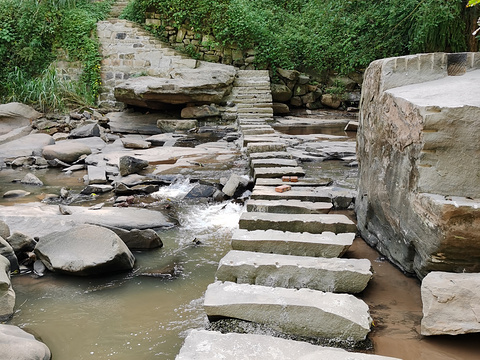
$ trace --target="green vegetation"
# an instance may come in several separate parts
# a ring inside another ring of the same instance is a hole
[[[304,71],[310,69],[320,72],[327,71],[346,73],[366,67],[370,62],[378,58],[422,52],[443,51],[452,52],[467,51],[467,37],[471,36],[466,21],[474,9],[466,9],[467,0],[280,0],[134,0],[125,11],[124,17],[143,24],[145,11],[155,11],[162,14],[177,27],[187,22],[192,29],[213,35],[221,44],[237,44],[244,49],[254,47],[257,51],[256,60],[259,66],[280,67]],[[156,29],[159,34],[162,29]]]
[[[100,65],[101,57],[98,50],[98,42],[95,35],[96,22],[104,18],[114,0],[95,2],[88,0],[0,0],[0,7],[0,70],[0,102],[19,101],[34,105],[41,110],[61,109],[74,104],[95,104],[100,86]],[[63,49],[69,61],[80,61],[83,65],[82,76],[78,83],[68,82],[62,79],[49,65],[57,58],[58,49]]]

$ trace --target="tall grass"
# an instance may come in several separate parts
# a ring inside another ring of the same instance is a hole
[[[19,102],[32,105],[38,110],[44,112],[58,110],[63,111],[69,108],[89,105],[84,102],[86,90],[85,86],[78,82],[63,79],[54,67],[49,67],[43,71],[39,76],[33,78],[17,67],[10,73],[4,86],[6,90],[7,95],[0,99],[3,102]]]

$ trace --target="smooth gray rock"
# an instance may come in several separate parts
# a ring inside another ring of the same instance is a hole
[[[394,358],[369,354],[348,352],[342,349],[318,346],[307,343],[307,342],[284,339],[266,335],[229,333],[223,334],[219,332],[200,330],[191,330],[188,335],[175,360],[257,360],[261,359],[290,360],[321,360],[325,359],[332,360],[401,360]]]
[[[16,254],[20,253],[21,252],[33,251],[35,247],[37,242],[31,237],[18,231],[14,231],[6,240],[11,246]]]
[[[121,176],[125,176],[131,174],[136,173],[142,170],[148,166],[149,162],[146,160],[144,160],[130,156],[121,156],[119,159],[119,168],[120,174]]]
[[[330,231],[336,233],[347,233],[356,232],[356,224],[343,214],[297,214],[294,216],[288,214],[243,212],[239,221],[239,228],[249,230],[266,230],[270,229],[275,230],[297,232],[307,232],[317,234],[321,233],[325,231]]]
[[[49,160],[58,159],[66,163],[72,163],[78,160],[81,155],[88,155],[92,153],[92,151],[90,147],[84,144],[77,142],[65,140],[64,141],[60,141],[55,144],[44,147],[42,153],[45,159]]]
[[[31,107],[27,105],[21,103],[15,102],[11,102],[13,103],[0,104],[0,135],[6,134],[15,129],[30,125],[33,120],[37,119],[43,115],[36,111]]]
[[[111,230],[117,234],[127,246],[131,250],[148,250],[161,247],[164,245],[161,239],[155,231],[151,229],[147,229],[139,230],[140,229],[125,230],[120,228],[112,227],[107,227]]]
[[[144,140],[131,138],[130,137],[126,137],[121,139],[122,143],[125,148],[138,149],[146,149],[150,147],[151,143]]]
[[[231,243],[233,250],[239,250],[291,255],[310,256],[330,258],[342,256],[352,244],[355,237],[355,233],[347,233],[335,234],[332,232],[324,232],[320,234],[313,234],[306,232],[300,233],[271,230],[260,230],[250,231],[242,229],[236,229],[232,235]]]
[[[78,127],[71,131],[69,138],[80,138],[95,137],[99,137],[101,133],[99,125],[96,123],[91,123]]]
[[[78,225],[69,230],[52,233],[41,237],[35,249],[36,254],[49,270],[64,273],[81,276],[96,275],[112,272],[128,270],[132,269],[135,261],[134,257],[123,241],[112,231],[104,227],[92,225]]]
[[[24,190],[19,189],[17,190],[10,190],[6,192],[3,194],[3,198],[9,198],[22,197],[30,195],[31,193]]]
[[[21,180],[20,183],[28,185],[41,186],[45,185],[43,183],[38,177],[31,173],[27,173]]]
[[[89,185],[84,188],[81,192],[81,194],[88,195],[95,193],[95,194],[99,194],[109,192],[113,190],[113,186],[111,185],[93,184]]]
[[[455,335],[480,332],[480,320],[478,315],[480,310],[480,273],[463,273],[431,272],[423,279],[421,287],[421,292],[423,307],[423,317],[421,323],[421,334],[426,336],[435,335]]]
[[[15,303],[16,296],[11,284],[10,275],[10,261],[4,256],[0,255],[0,321],[6,321],[13,315]],[[1,349],[0,352],[1,355]]]
[[[370,331],[371,318],[367,304],[351,295],[345,294],[336,294],[307,289],[296,290],[255,285],[216,282],[209,285],[205,294],[204,306],[207,316],[212,320],[225,317],[241,319],[271,326],[285,333],[301,336],[356,341],[363,341]]]
[[[187,136],[183,134],[169,133],[163,133],[161,134],[153,135],[145,139],[145,141],[149,142],[154,146],[174,146],[177,140],[178,140]]]
[[[31,134],[12,141],[7,142],[0,145],[0,158],[4,158],[5,160],[12,159],[22,156],[41,155],[44,147],[48,145],[54,144],[54,140],[50,135],[41,133]]]
[[[235,282],[239,284],[252,284],[266,286],[298,289],[302,288],[339,293],[358,293],[364,290],[372,276],[370,260],[364,259],[352,259],[324,258],[300,256],[272,254],[244,251],[232,250],[221,259],[215,276],[217,280]]]
[[[105,167],[99,166],[88,165],[87,167],[88,181],[89,184],[105,184],[107,183],[107,179]]]
[[[35,337],[16,326],[12,325],[0,324],[0,358],[3,360],[51,360],[51,353],[48,347],[43,343],[35,339]]]
[[[10,235],[10,229],[8,225],[3,221],[0,220],[0,237],[7,239]]]
[[[10,270],[11,272],[15,272],[19,270],[19,266],[17,257],[16,256],[13,248],[6,240],[1,237],[0,238],[0,255],[1,255],[7,259],[10,263]]]
[[[242,176],[236,174],[232,174],[227,181],[222,189],[223,193],[228,196],[230,197],[234,196],[235,193],[239,187],[246,187],[248,184],[248,179]]]
[[[57,205],[49,205],[41,203],[29,203],[10,206],[0,206],[0,219],[7,223],[11,228],[33,237],[37,236],[41,237],[54,231],[65,231],[77,225],[86,223],[118,227],[126,230],[137,229],[153,229],[174,226],[161,212],[146,209],[130,207],[126,208],[114,207],[104,207],[98,210],[91,210],[86,207],[78,206],[69,206],[68,209],[73,213],[68,216],[61,215]]]
[[[213,196],[218,189],[216,187],[209,185],[200,184],[196,184],[185,196],[184,198],[188,199],[199,198],[208,198]]]
[[[249,199],[246,204],[247,206],[247,211],[252,212],[280,213],[289,214],[328,214],[333,207],[333,204],[329,202],[312,202],[296,200],[261,200]]]

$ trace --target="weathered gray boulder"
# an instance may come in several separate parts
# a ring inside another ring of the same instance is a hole
[[[16,326],[12,325],[0,324],[0,358],[3,360],[51,360],[51,352],[45,344],[35,339],[35,337]]]
[[[468,71],[462,76],[447,76],[448,53],[423,54],[379,60],[371,63],[366,72],[363,86],[357,143],[359,166],[358,196],[355,202],[359,229],[363,238],[403,270],[422,277],[431,271],[475,272],[480,268],[480,184],[479,160],[480,98],[475,95],[480,78],[479,53],[467,53]]]
[[[200,184],[196,184],[185,196],[184,198],[190,199],[199,198],[208,198],[213,196],[218,189],[216,187],[209,185]]]
[[[21,127],[30,125],[32,121],[42,116],[42,114],[36,111],[29,106],[21,103],[13,102],[14,103],[0,104],[0,135],[8,133],[13,130]]]
[[[0,237],[4,238],[5,239],[9,237],[10,235],[10,229],[8,225],[3,221],[0,220]]]
[[[78,160],[81,155],[88,155],[92,153],[92,151],[90,147],[86,145],[79,142],[69,141],[60,141],[55,144],[44,147],[42,153],[45,159],[49,160],[58,159],[64,162],[68,163],[72,163]]]
[[[121,139],[122,143],[125,148],[138,149],[146,149],[150,147],[151,143],[148,142],[143,140],[129,137],[126,137]]]
[[[10,278],[10,263],[8,259],[1,255],[0,256],[0,321],[4,321],[8,319],[13,315],[15,303],[15,298],[16,298],[14,290],[13,290]],[[0,352],[1,355],[1,349]]]
[[[37,242],[31,237],[18,231],[14,231],[8,238],[6,238],[7,241],[11,246],[16,254],[21,253],[19,252],[33,251],[35,247]]]
[[[236,193],[237,189],[244,189],[248,184],[248,179],[242,176],[236,174],[232,174],[227,181],[222,189],[223,193],[230,197],[234,196],[235,192]]]
[[[162,247],[163,243],[161,239],[155,231],[151,229],[142,229],[144,230],[137,229],[127,230],[115,227],[107,227],[111,230],[117,234],[127,246],[131,250],[147,250]]]
[[[12,141],[7,142],[0,145],[0,158],[7,160],[22,156],[41,155],[42,151],[45,146],[54,144],[54,140],[50,135],[41,133],[31,134]]]
[[[18,260],[12,247],[6,240],[1,237],[0,238],[0,255],[6,258],[10,263],[10,269],[13,273],[14,272],[19,270],[19,267]]]
[[[169,77],[158,77],[144,76],[136,78],[132,78],[115,87],[114,93],[117,100],[127,104],[151,108],[162,108],[162,104],[179,104],[194,103],[201,104],[220,103],[224,96],[228,94],[235,77],[236,71],[234,67],[220,64],[201,62],[196,69],[186,68],[178,68],[171,72]]]
[[[227,359],[232,360],[236,359],[249,360],[267,359],[284,360],[319,360],[323,359],[334,360],[400,360],[389,357],[368,354],[348,352],[342,349],[318,346],[307,343],[307,342],[284,339],[266,335],[248,334],[228,333],[224,334],[219,332],[202,330],[192,330],[189,333],[178,355],[175,360],[214,360]]]
[[[220,115],[220,111],[214,106],[210,105],[203,105],[201,106],[189,106],[182,109],[181,113],[181,117],[185,119],[198,119],[202,118],[215,117]]]
[[[89,123],[91,124],[86,124],[82,126],[78,127],[71,131],[69,138],[79,138],[94,137],[98,137],[101,135],[101,131],[99,125],[96,123]]]
[[[146,160],[139,159],[131,156],[122,156],[119,160],[119,168],[120,174],[121,176],[125,176],[131,174],[136,173],[142,170],[148,166],[149,162]]]
[[[21,180],[20,183],[28,185],[41,186],[45,185],[43,183],[38,177],[31,173],[27,173]]]
[[[431,272],[422,280],[421,292],[423,307],[423,317],[421,323],[421,335],[454,335],[480,332],[480,319],[478,315],[480,308],[480,273],[459,273]]]
[[[292,95],[292,91],[286,85],[282,84],[271,84],[271,89],[273,101],[278,102],[285,102],[291,99]]]
[[[23,197],[31,194],[31,193],[24,190],[19,189],[17,190],[10,190],[4,193],[2,197],[4,198],[8,198]]]
[[[135,261],[135,258],[123,241],[112,231],[103,227],[92,225],[78,225],[67,231],[62,231],[49,234],[40,238],[35,249],[36,254],[49,270],[64,273],[83,276],[96,275],[104,273],[128,270],[132,269]]]

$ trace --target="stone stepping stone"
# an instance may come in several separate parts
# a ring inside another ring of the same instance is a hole
[[[296,200],[259,200],[249,199],[247,202],[247,212],[254,212],[276,213],[291,214],[328,214],[334,205],[330,202],[312,202]]]
[[[286,144],[282,142],[257,142],[255,143],[251,143],[247,144],[246,149],[247,154],[263,152],[270,152],[285,151],[286,149]]]
[[[302,288],[339,293],[358,293],[364,290],[372,276],[370,260],[364,259],[346,259],[313,257],[284,255],[232,250],[221,259],[216,274],[216,280],[234,282],[240,284],[250,284],[266,286],[298,289]]]
[[[269,126],[255,126],[255,128],[249,129],[243,129],[242,127],[242,133],[245,135],[256,135],[271,134],[275,133],[274,129]],[[250,126],[248,125],[243,125],[246,126]]]
[[[310,359],[325,360],[401,360],[389,357],[367,354],[349,352],[343,349],[318,346],[305,342],[279,338],[266,335],[229,333],[225,334],[216,331],[198,330],[191,330],[188,335],[176,359],[177,360],[211,360],[215,359],[244,360],[272,359],[279,360],[306,360]]]
[[[298,164],[296,160],[292,159],[276,159],[271,158],[267,159],[254,159],[250,161],[250,164],[252,168],[256,168],[277,167],[298,167]]]
[[[285,151],[276,151],[272,152],[264,152],[254,153],[250,154],[250,160],[263,159],[292,159],[293,157],[291,154]]]
[[[301,233],[295,232],[286,232],[274,230],[258,230],[250,231],[243,229],[236,229],[233,234],[231,240],[231,245],[234,250],[240,250],[258,252],[292,255],[331,258],[342,256],[352,244],[355,237],[355,233],[344,233],[336,234],[332,232],[324,232],[320,234],[314,234],[306,232]]]
[[[280,137],[276,135],[251,135],[247,136],[244,136],[243,143],[244,148],[246,146],[250,143],[263,143],[268,142],[275,143],[280,141]]]
[[[302,167],[284,166],[277,166],[275,167],[258,167],[254,169],[254,179],[263,178],[276,178],[286,176],[298,176],[302,177],[306,174]]]
[[[298,179],[298,182],[293,183],[289,182],[285,182],[280,178],[260,178],[256,180],[256,187],[258,186],[261,190],[260,186],[271,186],[275,187],[281,185],[289,184],[295,186],[295,188],[302,187],[312,187],[327,186],[332,183],[332,179],[328,178],[304,178]],[[257,153],[260,154],[262,153]]]
[[[106,171],[104,167],[89,165],[87,166],[88,180],[89,184],[106,184],[107,182]]]
[[[216,282],[209,285],[205,294],[204,307],[208,318],[212,321],[224,318],[235,318],[272,326],[287,334],[310,337],[347,340],[356,342],[364,340],[369,332],[372,320],[366,303],[349,294],[337,294],[307,289],[296,289],[275,288],[256,285]]]
[[[282,231],[301,232],[309,232],[315,234],[319,234],[325,231],[330,231],[337,234],[341,233],[356,232],[357,229],[355,223],[346,216],[341,214],[296,214],[293,216],[289,214],[261,213],[257,212],[243,212],[239,221],[239,228],[249,230],[267,230],[269,229]]]

